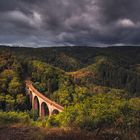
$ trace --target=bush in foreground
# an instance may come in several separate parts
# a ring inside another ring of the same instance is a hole
[[[6,124],[21,123],[25,124],[29,124],[30,123],[30,119],[29,115],[25,112],[4,112],[0,111],[0,124],[4,124],[2,125]]]
[[[52,125],[62,127],[71,127],[78,128],[90,131],[96,131],[98,136],[99,132],[104,132],[108,130],[109,130],[110,135],[112,132],[113,134],[118,133],[122,136],[127,135],[127,136],[132,135],[138,135],[140,131],[139,122],[140,124],[140,116],[139,118],[140,112],[140,100],[139,98],[125,99],[112,94],[106,94],[108,95],[102,94],[98,94],[89,99],[87,99],[80,103],[73,106],[70,106],[65,109],[64,112],[60,113],[59,115],[53,116],[48,120],[49,124]]]

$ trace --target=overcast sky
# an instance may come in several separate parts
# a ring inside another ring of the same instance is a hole
[[[17,45],[38,47],[39,46],[49,46],[72,45],[79,45],[96,46],[100,46],[116,44],[116,45],[123,44],[131,44],[136,45],[140,44],[140,0],[0,0],[0,44],[8,44]]]

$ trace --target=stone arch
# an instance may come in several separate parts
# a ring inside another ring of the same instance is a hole
[[[59,114],[59,111],[56,109],[55,108],[52,112],[52,115],[56,115]]]
[[[39,117],[39,100],[37,96],[35,96],[34,99],[33,109],[37,114]]]
[[[44,101],[41,105],[41,115],[42,117],[47,116],[49,116],[49,110],[48,106]]]

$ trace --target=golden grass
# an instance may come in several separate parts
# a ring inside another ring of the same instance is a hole
[[[73,72],[69,72],[68,74],[75,78],[79,78],[77,79],[81,78],[86,77],[92,74],[91,73],[91,72],[83,69],[78,71]]]

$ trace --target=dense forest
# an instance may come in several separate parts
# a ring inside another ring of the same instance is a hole
[[[26,120],[29,124],[30,119],[44,126],[67,127],[78,128],[90,131],[96,131],[97,136],[101,133],[108,137],[117,137],[121,139],[127,139],[131,136],[132,139],[136,140],[139,138],[140,130],[140,48],[129,46],[101,48],[87,47],[63,47],[41,48],[33,48],[15,47],[1,46],[0,50],[0,117],[1,123],[5,123],[15,117],[16,122],[20,122],[20,118],[22,115],[22,121]],[[55,101],[65,107],[64,111],[62,113],[53,116],[44,120],[40,120],[40,118],[36,118],[36,114],[32,112],[28,97],[25,90],[25,80],[31,80],[36,88],[47,97]],[[12,116],[5,120],[6,113]],[[16,115],[16,112],[25,112],[20,115]],[[5,114],[1,112],[5,112]]]

